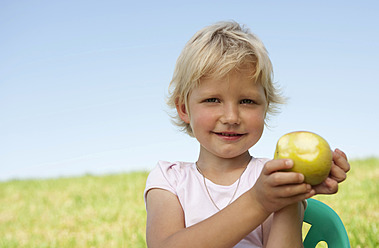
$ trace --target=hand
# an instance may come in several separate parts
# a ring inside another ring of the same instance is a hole
[[[348,162],[347,157],[345,153],[338,149],[334,149],[336,150],[333,153],[333,161],[330,173],[328,177],[320,184],[313,187],[314,191],[315,189],[316,194],[335,194],[338,190],[338,183],[339,183],[345,180],[347,176],[346,174],[350,169],[350,165]]]
[[[271,160],[266,163],[256,183],[250,191],[262,207],[262,209],[270,213],[281,209],[286,206],[303,200],[313,196],[315,192],[309,184],[304,183],[304,177],[302,174],[293,172],[283,172],[279,170],[290,169],[293,165],[293,161],[288,159],[281,159],[277,160]]]

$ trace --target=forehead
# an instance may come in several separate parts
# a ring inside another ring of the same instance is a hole
[[[240,74],[240,76],[254,78],[256,73],[256,65],[255,61],[250,58],[250,55],[249,57],[245,57],[243,61],[239,63],[230,63],[220,62],[220,61],[217,63],[224,63],[219,65],[217,64],[208,67],[207,70],[204,70],[201,77],[200,76],[200,81],[204,79],[207,79],[211,78],[216,79],[220,79],[231,76],[232,75]]]
[[[229,73],[223,77],[219,78],[205,77],[201,79],[199,85],[192,90],[192,95],[196,95],[200,97],[207,96],[216,96],[221,94],[227,96],[260,96],[264,97],[264,89],[260,83],[257,83],[255,79],[251,77],[249,72],[245,71],[240,71],[234,70]]]
[[[222,76],[214,76],[210,75],[202,77],[199,81],[197,87],[204,88],[202,87],[209,86],[219,87],[226,86],[238,86],[245,87],[250,85],[253,86],[260,85],[260,84],[256,82],[255,78],[252,75],[252,74],[251,70],[245,69],[233,69],[233,70]]]

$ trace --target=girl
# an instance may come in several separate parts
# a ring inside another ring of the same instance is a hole
[[[266,50],[261,41],[248,30],[233,22],[222,22],[205,28],[196,33],[186,45],[178,59],[172,82],[168,103],[172,107],[176,109],[176,123],[188,134],[198,140],[200,147],[198,160],[194,163],[160,161],[147,180],[145,194],[147,213],[147,247],[302,247],[302,222],[306,199],[320,193],[332,194],[337,192],[338,183],[344,181],[350,166],[344,153],[336,149],[333,157],[334,161],[330,176],[321,184],[313,187],[303,182],[304,178],[303,174],[279,171],[293,166],[292,160],[274,160],[255,158],[250,155],[249,149],[257,143],[262,134],[268,114],[274,113],[277,105],[284,101],[272,83],[272,66]]]

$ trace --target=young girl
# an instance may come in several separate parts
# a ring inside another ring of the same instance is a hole
[[[320,193],[332,194],[337,192],[338,183],[344,180],[349,167],[345,154],[337,149],[333,153],[333,165],[330,176],[320,185],[313,187],[304,183],[304,175],[297,173],[279,171],[293,166],[292,160],[274,160],[257,158],[250,156],[249,149],[257,143],[262,134],[268,114],[272,114],[278,104],[283,102],[272,82],[272,66],[266,50],[261,41],[248,30],[233,22],[222,22],[205,28],[196,33],[186,45],[178,59],[172,82],[168,104],[177,110],[176,123],[187,133],[198,140],[200,147],[199,159],[193,163],[160,161],[148,177],[145,192],[145,199],[147,211],[147,247],[240,247],[302,247],[302,236],[301,231],[306,199]]]

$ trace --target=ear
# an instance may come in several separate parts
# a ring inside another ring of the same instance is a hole
[[[177,103],[176,106],[176,107],[178,114],[182,121],[184,121],[184,122],[189,124],[190,122],[189,113],[187,113],[186,105],[185,104],[181,104]]]

